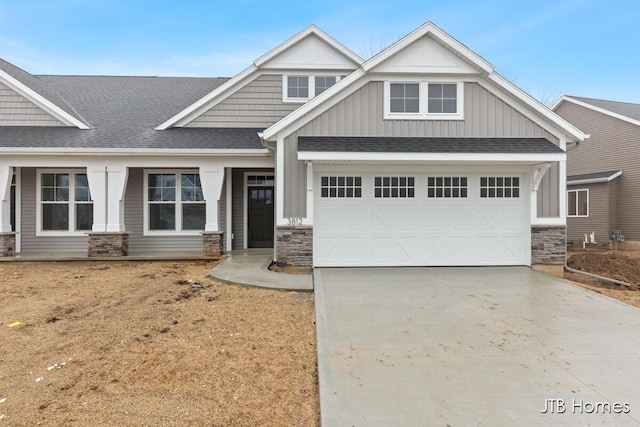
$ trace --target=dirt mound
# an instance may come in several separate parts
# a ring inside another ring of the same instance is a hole
[[[570,256],[567,265],[572,268],[591,273],[626,282],[632,284],[634,290],[638,290],[638,286],[640,286],[640,258],[620,251],[608,251],[606,252],[587,252],[575,253]]]

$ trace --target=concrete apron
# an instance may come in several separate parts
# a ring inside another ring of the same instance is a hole
[[[322,426],[444,426],[485,425],[490,426],[539,425],[640,425],[640,310],[524,267],[480,268],[318,269],[314,272],[317,325]]]

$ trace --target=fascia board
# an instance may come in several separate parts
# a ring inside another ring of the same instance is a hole
[[[464,45],[429,21],[427,23],[398,41],[364,63],[361,67],[366,71],[371,70],[395,54],[429,33],[437,40],[479,68],[486,73],[491,73],[494,69],[492,65]]]
[[[551,122],[557,126],[569,136],[573,137],[577,141],[583,141],[589,137],[587,135],[542,104],[531,96],[519,88],[497,73],[488,74],[487,78],[503,89],[515,96],[518,99]]]
[[[76,127],[80,129],[90,129],[90,127],[75,117],[68,113],[27,86],[7,73],[0,69],[0,80],[13,90],[17,92],[36,105],[66,125]]]
[[[559,100],[557,101],[551,109],[555,109],[562,101],[566,101],[603,114],[635,125],[640,127],[640,121],[633,119],[628,117],[594,105],[572,98],[568,96],[564,96]]]
[[[187,123],[195,117],[203,108],[207,108],[219,98],[223,96],[234,87],[238,84],[242,82],[253,74],[258,70],[255,65],[251,65],[241,72],[202,98],[156,127],[155,130],[164,130],[182,123],[182,124]]]
[[[567,180],[567,185],[581,185],[597,183],[605,183],[610,182],[615,179],[622,175],[622,171],[619,171],[607,177],[589,179],[575,180]]]
[[[324,152],[300,151],[298,154],[298,160],[315,161],[343,161],[366,162],[446,162],[479,163],[495,162],[502,163],[521,163],[566,161],[566,153],[398,153],[378,152],[374,153],[370,152]]]

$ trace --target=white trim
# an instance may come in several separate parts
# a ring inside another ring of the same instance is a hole
[[[202,181],[200,170],[198,167],[191,169],[145,169],[143,175],[143,236],[180,236],[201,235],[205,229],[199,230],[182,230],[182,207],[183,203],[181,193],[181,174],[195,174],[199,175]],[[149,230],[149,212],[148,187],[148,174],[172,174],[176,175],[175,199],[173,202],[175,206],[175,222],[176,230]],[[205,199],[201,204],[205,205],[205,213],[207,201]]]
[[[572,180],[567,179],[567,186],[580,185],[590,184],[597,183],[605,183],[610,182],[615,179],[622,175],[622,170],[620,170],[607,177],[593,178],[590,179]]]
[[[412,79],[411,77],[404,77],[402,78],[394,78],[392,81],[387,79],[383,81],[384,93],[384,120],[464,120],[464,82],[447,78]],[[390,111],[390,85],[397,83],[401,84],[410,83],[419,84],[419,109],[418,113],[399,113]],[[456,107],[456,113],[429,113],[428,108],[428,88],[429,84],[455,84],[457,88]]]
[[[45,98],[41,95],[4,71],[0,69],[0,80],[10,88],[18,93],[36,105],[67,126],[73,126],[82,129],[91,129],[87,125],[61,108]]]
[[[225,208],[226,212],[225,224],[226,240],[226,251],[231,251],[233,246],[232,215],[232,207],[233,199],[232,190],[233,168],[227,167],[225,170],[226,199],[226,204]]]
[[[91,149],[85,148],[49,147],[20,147],[10,148],[2,148],[3,155],[27,155],[49,153],[53,154],[78,155],[104,155],[120,157],[125,156],[161,156],[165,155],[178,156],[210,155],[221,156],[268,156],[270,152],[266,149],[183,149],[129,148],[95,148]]]
[[[589,188],[582,188],[578,189],[574,189],[568,190],[566,192],[567,214],[567,218],[588,218],[590,215],[590,195]],[[585,191],[587,195],[587,210],[586,215],[579,215],[579,198],[578,193],[583,192],[581,191]],[[576,193],[576,203],[575,208],[577,213],[574,215],[569,214],[569,200],[568,202],[569,197],[569,193]]]
[[[559,106],[561,102],[565,101],[570,102],[577,105],[609,116],[638,126],[640,126],[640,121],[631,118],[611,111],[604,108],[593,105],[576,99],[565,95],[558,99],[550,109],[554,110]]]
[[[41,169],[36,169],[36,237],[44,237],[48,236],[55,237],[85,236],[93,230],[75,230],[75,205],[78,203],[75,199],[75,176],[78,174],[88,174],[87,169],[71,168],[46,168]],[[69,174],[69,195],[66,204],[68,207],[68,230],[42,230],[42,203],[48,203],[41,200],[42,193],[42,174]],[[91,203],[93,206],[93,195],[91,195]],[[87,201],[81,204],[89,204]]]
[[[360,161],[364,162],[371,161],[383,163],[404,162],[410,163],[423,162],[472,162],[476,163],[485,162],[505,163],[509,162],[518,163],[540,163],[566,160],[566,153],[480,153],[396,153],[378,152],[374,153],[370,152],[320,152],[300,151],[298,154],[298,160],[319,161],[348,161],[356,162]]]
[[[538,218],[536,212],[533,212],[533,217],[531,223],[532,226],[566,226],[566,222],[563,217],[546,217]]]
[[[566,219],[567,209],[567,201],[566,197],[561,196],[566,193],[567,188],[566,179],[567,174],[566,173],[567,164],[566,160],[558,163],[559,184],[558,185],[558,199],[559,209],[558,213],[560,217]]]
[[[15,217],[16,215],[15,224],[15,244],[16,246],[15,251],[20,254],[22,245],[21,244],[21,229],[22,225],[21,216],[22,209],[21,205],[22,201],[21,194],[22,185],[21,172],[22,172],[20,167],[14,167],[15,179]]]
[[[248,182],[248,176],[275,176],[275,172],[244,171],[243,180],[243,244],[243,248],[246,249],[248,248]],[[273,185],[262,184],[264,185],[256,184],[252,184],[252,186],[274,187],[274,192],[273,196],[275,200],[276,186],[275,179]],[[274,207],[274,217],[275,215],[275,205]],[[274,235],[274,243],[275,241],[275,233]]]
[[[306,204],[306,217],[303,224],[313,226],[314,210],[314,181],[313,162],[306,162],[306,177],[307,181]]]
[[[279,136],[277,139],[276,148],[276,187],[280,190],[276,192],[276,226],[282,226],[287,225],[284,216],[284,188],[285,184],[284,179],[284,138]]]

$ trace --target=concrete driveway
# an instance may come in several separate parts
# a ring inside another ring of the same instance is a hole
[[[482,268],[420,268],[318,269],[314,272],[318,342],[322,426],[429,426],[634,425],[640,425],[640,310],[524,267]]]

